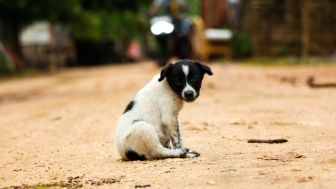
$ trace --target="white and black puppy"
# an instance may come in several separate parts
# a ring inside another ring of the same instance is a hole
[[[155,76],[145,87],[141,89],[127,106],[118,123],[116,134],[116,145],[119,152],[124,160],[137,160],[154,159],[178,157],[198,157],[198,153],[183,147],[179,129],[178,114],[183,105],[183,101],[190,102],[194,101],[199,95],[204,74],[212,75],[213,73],[209,67],[196,61],[188,60],[180,60],[174,64],[170,64],[161,70],[160,76]]]

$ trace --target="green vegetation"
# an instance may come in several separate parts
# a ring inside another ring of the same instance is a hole
[[[235,59],[240,59],[250,57],[252,54],[252,44],[249,37],[247,33],[239,31],[234,31],[233,37],[230,43],[231,53],[232,51],[232,57]]]
[[[336,63],[336,61],[335,60],[331,58],[311,57],[307,58],[293,57],[260,57],[256,58],[250,58],[242,60],[239,62],[242,63],[252,65],[271,66],[275,66],[294,65],[309,64],[313,65],[320,64],[332,64]]]
[[[201,8],[200,4],[200,0],[185,0],[185,2],[187,6],[188,10],[188,14],[191,15],[200,15],[201,11],[200,8]]]
[[[13,72],[13,70],[2,56],[0,54],[0,74],[9,73]]]
[[[53,23],[59,23],[73,26],[75,37],[94,40],[107,37],[110,38],[121,38],[127,34],[129,36],[136,36],[138,32],[141,28],[137,27],[143,20],[147,8],[151,2],[150,0],[139,0],[135,1],[129,0],[102,0],[98,1],[86,0],[67,0],[62,2],[55,0],[36,0],[32,1],[26,0],[0,0],[0,19],[9,26],[14,27],[13,25],[10,25],[9,21],[15,21],[16,27],[22,28],[21,27],[36,20],[47,20]]]
[[[10,47],[15,51],[18,56],[22,56],[18,38],[19,32],[24,26],[37,20],[45,20],[63,25],[71,26],[75,39],[97,41],[102,39],[113,40],[117,40],[125,42],[133,38],[141,38],[146,30],[144,30],[146,19],[146,11],[152,0],[101,0],[97,1],[89,0],[68,0],[64,1],[50,0],[0,0],[0,22],[2,26],[0,29],[0,33]]]

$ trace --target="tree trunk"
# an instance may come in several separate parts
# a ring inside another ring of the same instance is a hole
[[[16,21],[11,19],[1,18],[0,19],[0,38],[8,51],[9,51],[12,57],[13,58],[17,68],[19,69],[23,67],[22,58],[22,51],[19,39],[20,27],[21,29],[20,24]]]
[[[306,57],[309,56],[310,35],[310,22],[309,15],[310,11],[309,2],[305,1],[302,1],[301,13],[302,17],[302,35],[301,44],[302,42],[301,48],[302,46],[301,55],[302,57]]]

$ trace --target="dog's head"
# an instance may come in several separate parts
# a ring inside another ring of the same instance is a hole
[[[183,100],[189,102],[193,101],[199,96],[199,92],[201,87],[202,81],[204,74],[212,75],[213,73],[209,67],[196,61],[190,60],[179,60],[174,64],[170,64],[163,68],[160,75],[159,79],[160,83],[165,77],[169,85],[174,92]]]

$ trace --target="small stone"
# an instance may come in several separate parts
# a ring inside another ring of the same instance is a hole
[[[141,185],[135,185],[135,188],[144,188],[151,187],[151,185],[149,184],[143,184]]]
[[[202,125],[207,126],[209,126],[209,123],[205,122],[202,122]]]
[[[60,116],[56,116],[58,117],[55,117],[51,120],[56,121],[61,120],[63,118]]]
[[[206,184],[211,185],[215,185],[217,183],[215,181],[211,180],[206,182],[208,183]]]
[[[260,171],[259,170],[259,175],[265,175],[267,173]]]
[[[314,179],[312,178],[314,177],[310,176],[308,177],[302,177],[297,180],[297,182],[301,183],[306,182],[308,182]]]

